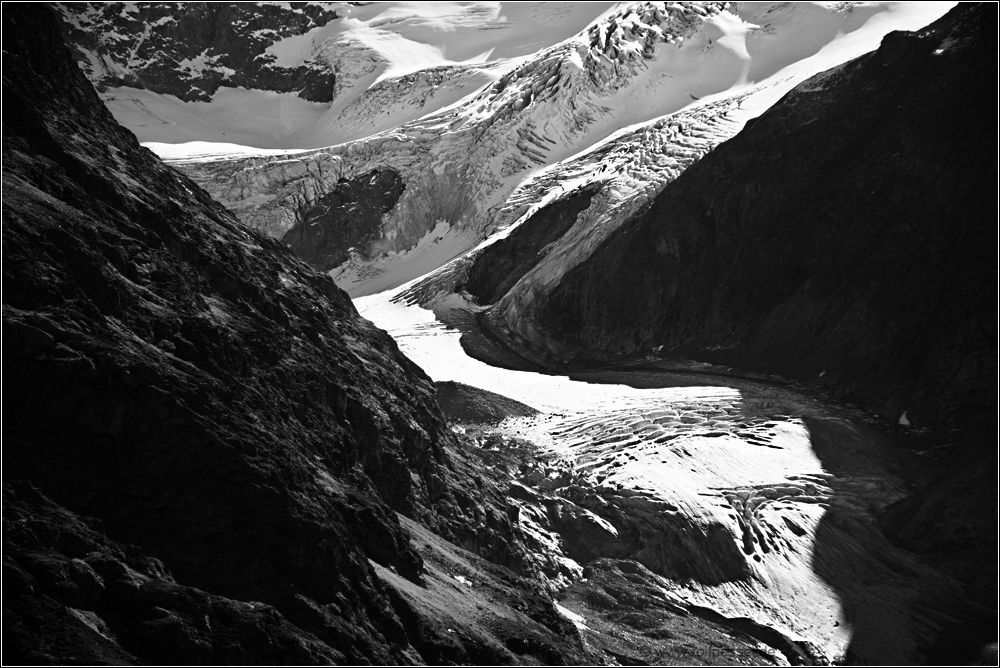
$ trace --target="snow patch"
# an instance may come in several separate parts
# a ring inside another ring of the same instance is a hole
[[[576,625],[578,629],[585,630],[589,630],[585,623],[586,621],[584,617],[566,608],[559,603],[555,603],[555,607],[558,613],[567,619],[568,619]]]
[[[273,64],[280,67],[296,68],[315,57],[317,51],[328,39],[335,38],[343,32],[344,28],[336,19],[323,26],[315,28],[301,35],[290,36],[277,41],[268,47],[263,55],[273,57]],[[257,31],[258,35],[265,31]]]
[[[373,294],[425,274],[443,265],[473,247],[477,240],[460,229],[442,221],[437,223],[434,228],[423,236],[413,248],[402,252],[389,252],[373,259],[364,259],[354,253],[351,260],[329,273],[339,286],[357,296]]]
[[[117,121],[132,131],[142,143],[182,145],[171,149],[164,148],[164,155],[179,159],[184,158],[184,144],[195,151],[191,157],[203,155],[205,142],[244,146],[233,154],[251,153],[254,147],[265,149],[283,149],[296,148],[301,144],[302,128],[311,126],[321,119],[327,110],[327,105],[303,100],[294,93],[279,93],[241,88],[220,87],[210,102],[185,102],[174,96],[130,88],[112,88],[101,96]]]

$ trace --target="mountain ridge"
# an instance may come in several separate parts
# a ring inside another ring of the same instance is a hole
[[[642,353],[659,346],[721,363],[773,371],[788,376],[824,376],[824,383],[845,383],[839,394],[845,398],[906,397],[902,403],[880,404],[885,416],[933,423],[948,418],[947,397],[958,385],[981,394],[990,381],[990,359],[977,357],[990,339],[982,297],[990,290],[982,272],[990,207],[985,196],[991,159],[976,147],[989,119],[977,83],[977,77],[989,77],[989,65],[983,65],[982,37],[952,38],[951,34],[983,21],[968,8],[915,33],[889,33],[880,50],[806,82],[666,187],[647,212],[626,222],[586,262],[571,271],[555,291],[539,323],[590,349]],[[646,301],[629,314],[582,315],[581,276],[589,272],[589,281],[612,293],[629,282],[633,299]],[[901,333],[871,350],[849,314],[872,298],[867,317],[889,319],[866,330]],[[640,277],[610,257],[610,248],[629,244],[631,261],[648,273]],[[921,357],[957,344],[955,362]],[[902,380],[924,367],[937,380]],[[613,343],[601,344],[601,330],[623,332]],[[953,291],[926,280],[943,275]],[[959,379],[964,354],[972,355],[966,375]],[[687,278],[669,278],[672,271],[691,271]],[[972,404],[968,410],[978,415],[985,405]],[[931,348],[926,340],[932,330],[938,338]],[[890,363],[884,371],[868,367]],[[609,274],[607,261],[619,269]]]
[[[219,663],[405,663],[482,660],[487,662],[584,661],[587,655],[571,623],[557,614],[522,535],[515,534],[498,484],[470,468],[440,408],[431,381],[386,334],[359,316],[346,294],[274,241],[247,229],[192,182],[166,166],[114,120],[70,57],[52,9],[37,4],[3,8],[4,196],[4,662]],[[473,594],[479,615],[447,620],[426,601],[455,595],[439,553],[477,565],[494,605]]]
[[[334,271],[335,280],[354,296],[373,294],[418,277],[473,248],[491,234],[520,223],[530,211],[587,180],[610,183],[593,214],[594,238],[578,238],[560,254],[573,262],[590,251],[594,243],[712,147],[739,132],[743,124],[808,75],[863,52],[895,22],[910,25],[942,9],[874,5],[859,9],[846,6],[779,5],[769,9],[741,6],[735,15],[719,3],[641,3],[611,11],[588,29],[515,64],[490,84],[469,90],[461,101],[371,136],[320,149],[269,156],[218,156],[171,161],[237,214],[244,223],[279,238],[306,218],[317,200],[339,182],[378,169],[392,169],[402,176],[407,190],[384,220],[379,233]],[[803,24],[819,34],[818,43],[796,43]],[[369,109],[369,116],[378,117],[381,109]]]

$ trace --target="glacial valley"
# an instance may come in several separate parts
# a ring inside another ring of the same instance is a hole
[[[997,663],[996,262],[996,5],[967,3],[475,3],[62,3],[3,7],[4,615],[4,664],[988,665]]]

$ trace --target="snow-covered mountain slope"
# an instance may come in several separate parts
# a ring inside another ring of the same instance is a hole
[[[945,12],[950,5],[771,3],[729,6],[724,3],[635,3],[613,10],[577,35],[541,51],[456,104],[393,129],[338,146],[292,155],[175,163],[252,226],[279,238],[307,217],[309,210],[337,183],[377,169],[394,169],[407,186],[395,209],[387,214],[380,235],[362,247],[333,275],[352,295],[370,294],[403,283],[471,249],[495,231],[513,225],[567,188],[592,181],[606,184],[583,224],[569,236],[543,280],[552,280],[581,259],[625,214],[639,207],[694,160],[741,129],[745,123],[807,77],[874,49],[889,30],[919,28]]]
[[[313,148],[331,145],[387,130],[453,103],[500,76],[524,58],[581,30],[612,3],[442,3],[243,3],[176,6],[168,3],[67,3],[60,5],[68,35],[75,46],[80,65],[94,82],[117,119],[145,142],[215,141],[265,148]]]

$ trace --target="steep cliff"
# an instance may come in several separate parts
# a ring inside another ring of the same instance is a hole
[[[281,240],[298,256],[320,271],[328,271],[344,262],[356,246],[362,246],[379,233],[383,217],[395,206],[404,189],[404,185],[399,175],[391,170],[376,170],[352,179],[343,179],[328,193],[317,200],[314,206],[303,213],[303,220],[284,235]]]
[[[996,65],[988,30],[996,12],[984,5],[963,5],[919,33],[891,32],[877,51],[808,80],[666,187],[648,210],[630,219],[584,263],[569,272],[540,312],[539,322],[555,339],[581,350],[631,355],[673,351],[700,359],[813,381],[844,399],[874,407],[894,422],[904,415],[911,424],[956,422],[979,417],[994,404],[996,363],[996,260],[993,248],[996,173],[995,152],[983,139],[995,125]]]
[[[492,304],[509,291],[511,287],[538,263],[554,242],[560,239],[575,222],[579,214],[589,207],[594,196],[601,189],[598,183],[571,193],[565,197],[542,208],[514,230],[509,236],[493,244],[477,257],[473,265],[469,268],[467,281],[463,287],[481,303]]]
[[[401,354],[391,338],[360,317],[345,293],[272,240],[244,228],[195,184],[163,164],[114,121],[63,45],[55,14],[43,5],[22,5],[3,8],[3,168],[4,662],[221,663],[408,663],[426,661],[583,661],[579,638],[531,583],[496,565],[492,608],[473,596],[479,615],[446,622],[427,600],[448,593],[440,567],[422,558],[433,546],[476,558],[429,532],[428,527],[482,554],[523,571],[501,495],[445,452],[455,444],[427,375]]]

